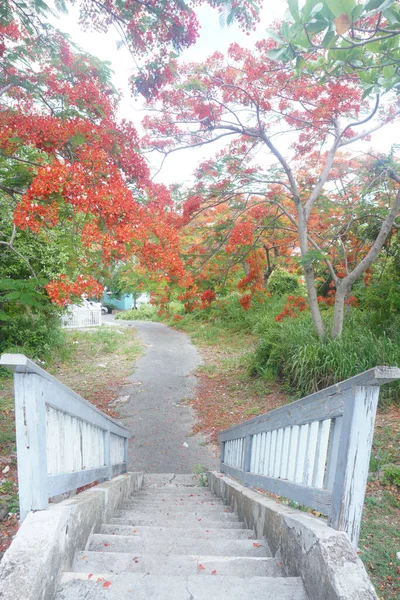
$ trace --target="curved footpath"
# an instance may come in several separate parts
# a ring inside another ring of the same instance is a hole
[[[195,411],[185,402],[195,395],[196,379],[192,372],[201,362],[201,358],[186,334],[174,330],[161,323],[138,321],[118,321],[114,325],[134,325],[144,345],[145,353],[137,360],[135,373],[128,378],[128,383],[120,389],[119,395],[124,397],[118,406],[124,425],[132,431],[130,445],[129,470],[157,473],[192,473],[194,465],[201,465],[210,469],[216,469],[219,465],[218,459],[214,456],[210,445],[204,445],[204,438],[200,435],[193,435],[191,431],[195,421]]]

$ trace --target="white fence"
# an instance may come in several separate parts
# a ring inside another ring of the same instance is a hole
[[[80,328],[100,326],[102,321],[101,316],[101,308],[93,307],[84,307],[72,305],[68,307],[67,312],[61,316],[61,326],[64,328]]]
[[[366,484],[367,480],[375,417],[381,385],[400,378],[400,368],[377,367],[350,379],[229,429],[219,434],[221,445],[221,471],[235,477],[247,485],[260,488],[295,501],[328,516],[328,524],[336,529],[347,531],[355,547],[357,544]]]
[[[100,480],[108,479],[127,470],[127,455],[130,432],[21,354],[4,354],[0,359],[0,365],[14,370],[16,432],[20,510],[20,520],[24,519],[29,511],[47,508],[49,498]]]

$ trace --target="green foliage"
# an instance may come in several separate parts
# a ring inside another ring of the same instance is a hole
[[[383,474],[382,483],[386,485],[387,484],[393,484],[400,487],[400,465],[392,464],[383,466]]]
[[[8,321],[4,323],[0,329],[0,354],[6,352],[22,353],[33,359],[48,360],[55,351],[65,344],[65,338],[60,326],[60,322],[58,314],[48,311],[35,314],[17,314]]]
[[[270,51],[270,59],[292,62],[295,74],[300,75],[303,70],[318,74],[322,84],[328,72],[330,77],[337,75],[357,73],[365,89],[364,96],[380,93],[399,87],[400,83],[398,64],[400,57],[400,8],[396,0],[372,0],[362,3],[351,0],[323,0],[319,2],[307,0],[300,10],[297,0],[288,0],[289,9],[279,31],[268,31],[269,35],[280,45],[276,48]],[[380,15],[380,25],[373,30],[370,19]],[[309,60],[310,52],[315,54],[313,61]],[[357,29],[355,34],[354,25],[357,21]],[[319,50],[323,51],[315,55]]]
[[[194,473],[194,477],[197,481],[199,486],[203,487],[207,487],[208,485],[208,475],[207,477],[208,470],[207,468],[200,464],[195,464],[193,467],[192,472]]]
[[[295,294],[299,292],[300,288],[298,277],[294,276],[283,270],[275,270],[268,281],[267,290],[276,295],[281,296],[285,294]]]
[[[143,304],[137,309],[133,309],[121,312],[117,314],[115,318],[121,320],[132,320],[155,321],[160,321],[159,317],[157,313],[157,309],[155,306],[148,304]]]
[[[386,365],[393,366],[400,365],[400,320],[375,330],[371,329],[371,314],[354,309],[345,323],[342,337],[334,339],[328,338],[321,342],[315,334],[310,315],[304,312],[296,319],[286,319],[264,330],[262,338],[249,362],[250,373],[270,379],[280,378],[284,383],[296,396],[301,397],[353,376],[377,365]],[[400,384],[396,382],[382,388],[381,401],[399,399]]]

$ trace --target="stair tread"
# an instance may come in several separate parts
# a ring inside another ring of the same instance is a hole
[[[195,517],[185,518],[184,516],[167,518],[160,516],[157,518],[150,515],[142,516],[136,517],[115,517],[110,520],[111,524],[115,523],[136,526],[162,526],[181,529],[190,528],[202,529],[205,528],[232,529],[242,529],[246,526],[243,522],[232,520],[229,521],[225,520],[205,518],[193,518]]]
[[[220,520],[225,522],[230,521],[234,522],[238,520],[235,514],[236,513],[220,511],[222,512],[212,512],[200,510],[202,509],[182,512],[178,510],[164,511],[142,511],[140,507],[136,510],[122,509],[117,511],[116,516],[122,518],[130,519],[147,518],[153,517],[154,518],[166,518],[179,520],[185,518],[194,520],[207,519],[216,521]]]
[[[73,567],[75,572],[98,573],[112,573],[116,574],[124,572],[146,573],[164,575],[191,575],[196,574],[209,575],[213,573],[219,576],[224,575],[234,575],[240,577],[267,576],[284,576],[279,560],[272,557],[234,557],[184,554],[168,555],[134,553],[85,551],[78,553]]]
[[[206,539],[224,538],[225,539],[254,539],[254,532],[249,529],[229,529],[207,528],[177,528],[161,526],[134,526],[123,523],[112,523],[101,526],[100,534],[119,535],[150,538],[160,540],[169,539],[185,538],[189,537],[196,538],[200,537]]]
[[[87,573],[64,573],[61,579],[56,596],[56,600],[102,600],[106,598],[110,600],[119,600],[123,598],[131,598],[135,600],[200,600],[252,600],[256,597],[265,600],[307,600],[301,578],[263,577],[253,577],[246,580],[240,577],[228,576],[214,577],[216,576],[201,577],[197,575],[189,576],[160,576],[129,573],[99,575],[94,573],[89,580]]]
[[[150,553],[156,551],[165,554],[200,554],[234,556],[272,556],[266,541],[262,540],[211,539],[185,538],[180,538],[176,540],[172,538],[164,544],[163,549],[152,540],[130,536],[99,534],[94,534],[90,540],[89,550],[108,552],[112,551],[117,552],[139,552]]]

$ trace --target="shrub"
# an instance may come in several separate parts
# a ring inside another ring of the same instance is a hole
[[[301,287],[298,280],[298,276],[292,275],[285,271],[281,270],[275,270],[272,274],[268,282],[267,286],[267,290],[273,294],[280,296],[290,294],[295,294],[300,292]]]
[[[280,378],[289,389],[300,397],[332,385],[378,365],[400,366],[400,328],[393,323],[391,328],[382,328],[378,333],[370,328],[370,314],[355,310],[348,317],[341,337],[334,339],[328,337],[323,343],[317,338],[309,313],[302,313],[297,319],[288,319],[272,325],[268,331],[264,331],[264,335],[249,362],[250,373],[268,378]],[[381,400],[399,399],[400,384],[396,382],[382,387]]]
[[[14,315],[10,320],[3,323],[0,329],[0,353],[8,352],[15,353],[22,353],[32,359],[48,360],[55,351],[60,349],[65,343],[65,337],[60,325],[60,319],[58,314],[44,312],[36,314],[26,314]]]
[[[158,321],[160,320],[157,313],[157,309],[155,306],[148,304],[143,304],[137,309],[133,309],[121,312],[117,314],[115,318],[121,320],[133,320],[154,321]]]

